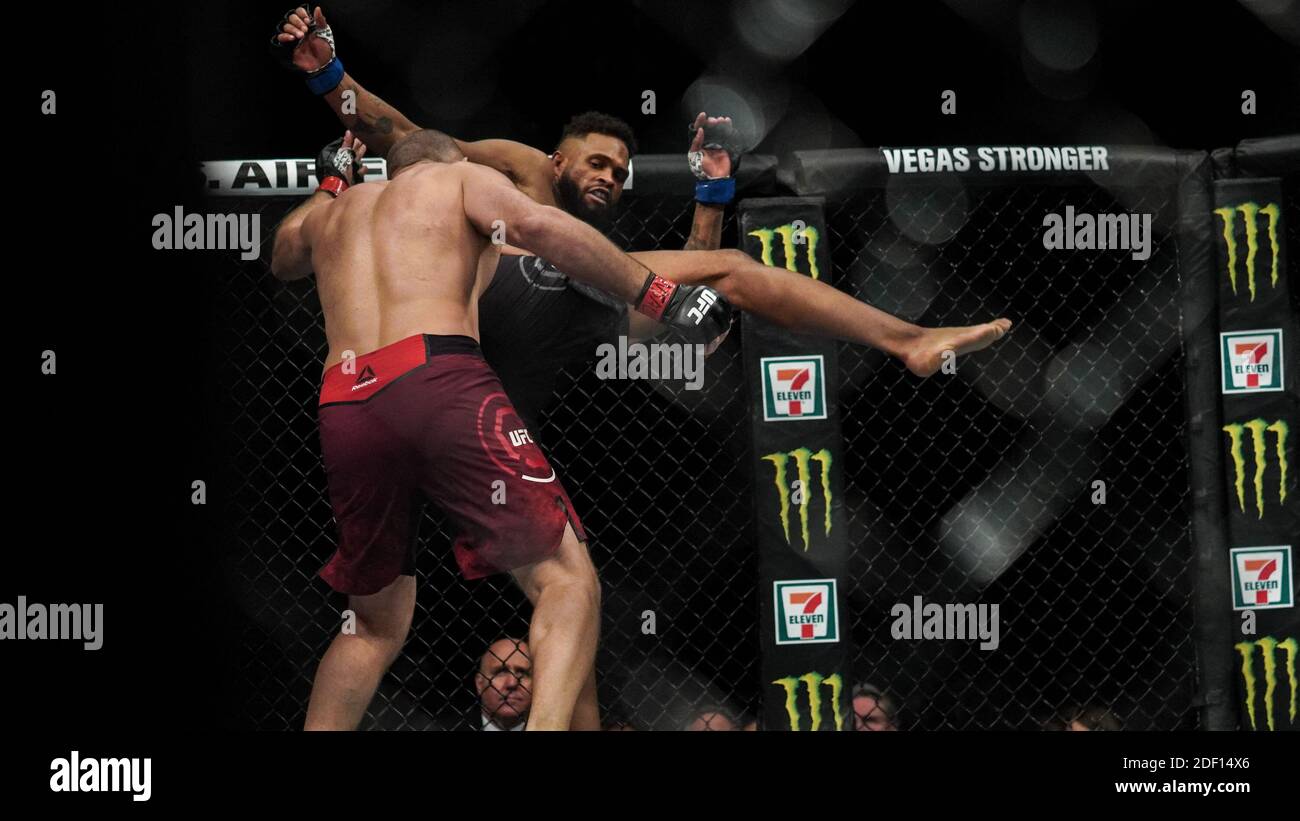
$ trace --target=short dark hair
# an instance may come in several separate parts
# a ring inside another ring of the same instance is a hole
[[[397,172],[419,161],[428,160],[439,162],[458,162],[465,156],[458,147],[454,139],[442,132],[431,129],[420,129],[399,140],[387,153],[387,170],[390,178]]]
[[[583,137],[592,133],[602,134],[621,140],[626,146],[629,158],[637,153],[637,145],[633,130],[629,124],[618,117],[594,111],[589,111],[574,116],[565,125],[559,142],[570,137]]]

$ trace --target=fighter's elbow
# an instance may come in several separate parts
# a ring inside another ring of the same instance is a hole
[[[273,276],[282,281],[287,281],[300,278],[310,273],[310,260],[304,258],[304,254],[296,252],[289,240],[278,234],[273,244],[269,267]]]
[[[278,279],[284,280],[289,278],[288,253],[286,249],[286,244],[280,234],[277,233],[273,245],[269,263],[270,272]]]
[[[269,271],[278,279],[283,279],[284,262],[280,247],[278,237],[273,246],[269,262]]]

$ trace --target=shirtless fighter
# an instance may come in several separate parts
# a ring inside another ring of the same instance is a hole
[[[557,209],[537,205],[491,168],[467,162],[453,140],[438,132],[423,130],[408,134],[388,151],[390,181],[348,187],[364,147],[349,134],[323,151],[316,164],[321,188],[283,220],[273,241],[272,272],[282,280],[316,274],[328,345],[318,416],[330,498],[340,535],[338,549],[320,574],[336,590],[346,594],[356,618],[356,633],[336,635],[316,672],[305,729],[356,729],[383,675],[400,650],[413,617],[415,598],[412,554],[421,496],[438,502],[459,534],[453,546],[462,574],[471,579],[509,570],[535,607],[528,636],[534,663],[530,730],[571,728],[581,696],[587,724],[596,724],[594,661],[598,635],[599,588],[582,527],[567,494],[479,351],[477,303],[497,268],[500,249],[487,238],[503,228],[507,241],[538,250],[577,277],[708,345],[721,337],[730,325],[730,306],[706,286],[678,286],[654,275],[589,226]],[[505,504],[495,504],[494,490],[504,487]]]
[[[987,347],[1007,332],[1012,324],[1006,318],[968,327],[923,328],[876,309],[824,283],[753,260],[741,250],[644,251],[631,256],[676,282],[709,284],[737,307],[793,331],[820,335],[874,347],[900,359],[914,373],[926,377],[939,369],[946,351],[961,355]],[[652,335],[658,329],[652,320],[624,314],[618,303],[566,279],[562,268],[535,249],[506,248],[501,257],[501,272],[481,303],[484,350],[526,419],[548,400],[559,366],[592,358],[599,343],[622,331],[633,337]],[[636,145],[631,128],[616,118],[589,112],[572,120],[552,155],[511,140],[456,141],[470,160],[502,171],[521,191],[539,203],[558,206],[599,228],[609,222],[620,197]],[[271,47],[284,67],[303,76],[312,91],[323,98],[343,123],[381,152],[418,126],[347,75],[336,53],[333,34],[320,8],[290,10],[277,26]],[[692,166],[700,180],[689,250],[719,247],[724,207],[734,193],[736,146],[723,137],[720,150],[707,148],[704,131],[726,131],[725,118],[706,118],[702,113],[693,127]]]

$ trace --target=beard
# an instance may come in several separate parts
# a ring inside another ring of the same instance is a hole
[[[557,202],[563,210],[603,232],[611,225],[616,214],[616,206],[612,203],[601,206],[591,206],[576,183],[568,174],[564,174],[556,181],[555,188]]]

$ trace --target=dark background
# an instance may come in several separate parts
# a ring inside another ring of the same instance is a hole
[[[759,93],[770,130],[755,150],[779,154],[797,148],[1087,141],[1151,143],[1203,149],[1300,129],[1300,42],[1284,40],[1238,3],[1218,2],[1179,7],[1157,2],[1062,3],[956,2],[548,2],[544,0],[490,0],[468,3],[339,2],[324,8],[349,73],[418,123],[465,138],[507,137],[550,150],[568,116],[591,108],[625,117],[636,129],[644,152],[684,151],[682,132],[695,110],[682,98],[700,77],[740,82]],[[205,158],[302,155],[334,129],[334,117],[266,59],[262,44],[283,10],[274,3],[232,3],[203,10],[204,35],[189,54],[184,100],[167,106],[191,130],[195,152]],[[827,26],[802,53],[767,57],[742,33],[766,20],[788,36],[797,17],[778,18],[781,7],[804,7]],[[1087,56],[1087,30],[1096,31],[1094,56],[1070,79],[1052,75],[1024,54],[1019,33],[1028,28],[1047,49]],[[1242,89],[1257,91],[1259,113],[1251,118],[1240,113]],[[957,92],[957,115],[940,115],[940,94],[946,88]],[[641,115],[642,91],[656,91],[658,114]]]
[[[214,475],[221,434],[210,412],[218,388],[210,378],[218,359],[210,328],[211,289],[199,257],[151,250],[149,217],[178,204],[198,208],[196,164],[205,159],[309,155],[337,131],[332,115],[271,61],[264,47],[283,2],[64,8],[57,25],[42,7],[17,9],[11,28],[24,50],[13,164],[31,170],[11,192],[9,313],[20,338],[22,389],[12,399],[9,563],[0,574],[1,600],[105,601],[107,646],[96,654],[61,645],[5,644],[5,688],[20,728],[51,730],[122,727],[180,729],[222,724],[231,604],[210,569],[223,524],[189,503],[191,479]],[[549,149],[568,115],[592,107],[627,117],[638,130],[644,152],[684,151],[684,125],[697,107],[682,97],[700,76],[745,81],[763,138],[756,150],[779,154],[798,147],[996,143],[1146,142],[1201,150],[1300,129],[1300,63],[1290,45],[1237,2],[1181,6],[1152,2],[1044,4],[1047,20],[1086,21],[1092,8],[1099,36],[1095,55],[1078,72],[1046,74],[1018,46],[1018,4],[978,4],[1003,10],[975,23],[953,10],[975,3],[861,3],[845,9],[805,51],[784,61],[758,58],[729,3],[613,3],[343,3],[327,8],[348,71],[416,120],[466,138],[509,137]],[[59,352],[59,375],[41,377],[34,360],[47,347]],[[57,116],[33,115],[45,87],[59,92]],[[958,93],[956,116],[939,115],[939,92],[950,87]],[[1244,87],[1259,94],[1257,116],[1239,113]],[[643,89],[658,93],[658,115],[639,114]],[[1086,31],[1087,22],[1063,23],[1049,32]]]

